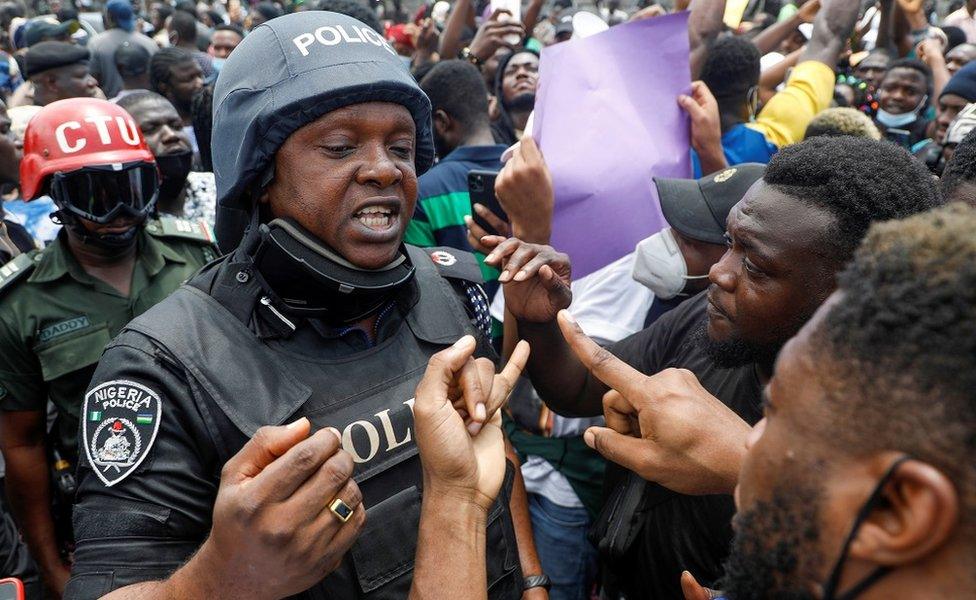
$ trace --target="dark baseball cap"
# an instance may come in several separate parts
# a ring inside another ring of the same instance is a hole
[[[758,163],[743,163],[697,180],[654,178],[663,214],[669,225],[679,233],[689,238],[712,244],[723,244],[727,218],[731,208],[741,200],[756,181],[762,178],[766,166]]]
[[[62,23],[53,22],[45,18],[30,20],[25,27],[24,32],[24,42],[27,47],[31,47],[45,40],[56,40],[60,38],[67,37],[75,33],[80,27],[78,21],[73,20]]]

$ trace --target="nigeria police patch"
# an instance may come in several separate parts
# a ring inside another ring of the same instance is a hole
[[[156,393],[143,385],[131,381],[115,380],[98,385],[86,394],[81,417],[83,421],[82,434],[85,451],[91,467],[104,484],[109,487],[121,481],[135,470],[147,456],[158,432],[161,416],[161,401]]]

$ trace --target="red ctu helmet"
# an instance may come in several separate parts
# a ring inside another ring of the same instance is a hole
[[[41,194],[46,179],[56,173],[66,173],[87,167],[141,162],[154,164],[155,160],[133,118],[122,108],[108,101],[91,98],[73,98],[54,102],[42,108],[29,122],[24,137],[23,158],[20,165],[21,192],[25,200],[32,200]]]

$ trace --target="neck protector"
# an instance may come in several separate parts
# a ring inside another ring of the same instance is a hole
[[[363,269],[354,265],[323,244],[314,236],[291,219],[274,219],[260,226],[257,242],[249,252],[256,268],[270,288],[271,295],[283,305],[286,311],[296,316],[323,319],[334,324],[350,324],[361,320],[377,310],[396,295],[413,278],[415,270],[403,251],[389,264],[377,270]]]

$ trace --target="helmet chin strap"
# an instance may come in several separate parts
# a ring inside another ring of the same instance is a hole
[[[130,247],[135,243],[138,232],[145,220],[136,223],[130,228],[121,234],[95,234],[84,227],[79,218],[65,211],[60,210],[50,214],[52,221],[71,231],[83,244],[107,250],[120,250]]]
[[[296,316],[324,319],[335,324],[352,324],[367,317],[395,298],[414,277],[414,268],[402,247],[390,263],[378,269],[366,269],[358,267],[327,246],[291,219],[274,219],[269,223],[259,225],[256,233],[251,235],[245,251],[252,257],[256,269],[268,287],[269,294],[282,305],[283,310]]]

